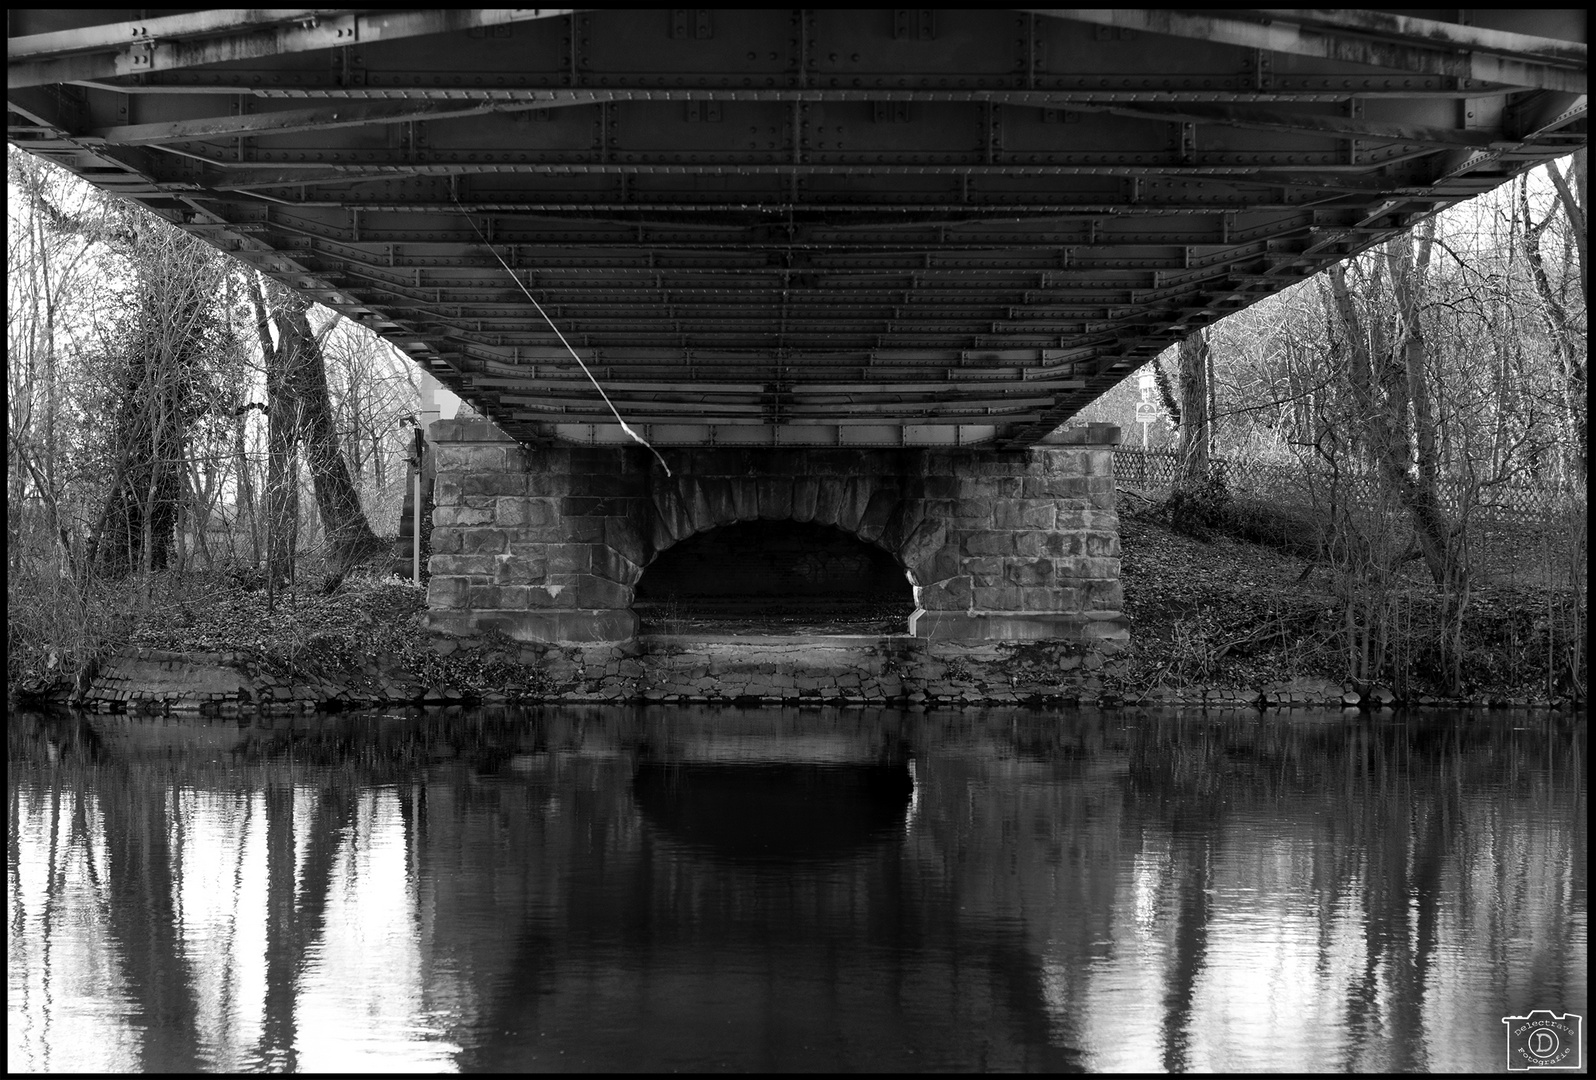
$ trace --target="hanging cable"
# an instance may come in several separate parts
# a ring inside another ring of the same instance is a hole
[[[451,190],[451,197],[476,234],[544,319],[593,385],[616,419],[624,433],[651,452],[660,463],[668,478],[673,475],[663,456],[645,439],[628,425],[601,385],[534,296],[483,234]]]

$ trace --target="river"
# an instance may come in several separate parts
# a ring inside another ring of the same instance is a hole
[[[1439,713],[1379,719],[1355,714],[996,709],[949,711],[550,707],[234,720],[12,714],[8,731],[8,1067],[20,1071],[1001,1070],[1503,1070],[1522,1015],[1587,1011],[1586,795],[1584,721],[1538,715]]]

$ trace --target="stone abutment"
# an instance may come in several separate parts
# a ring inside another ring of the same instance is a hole
[[[1020,451],[972,449],[701,448],[666,450],[671,476],[641,447],[522,446],[485,421],[439,421],[430,428],[437,464],[428,600],[430,629],[461,637],[496,630],[523,642],[621,642],[637,636],[634,589],[657,555],[694,534],[738,522],[787,521],[830,525],[885,550],[904,568],[917,599],[908,630],[916,637],[953,642],[1058,639],[1095,643],[1125,642],[1112,456],[1119,429],[1105,424],[1057,432],[1043,445]]]

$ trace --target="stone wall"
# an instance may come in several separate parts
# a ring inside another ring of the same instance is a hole
[[[671,475],[642,447],[520,446],[485,421],[440,421],[430,431],[438,455],[428,623],[433,631],[468,637],[493,628],[520,642],[630,641],[638,630],[632,603],[640,575],[660,552],[699,532],[740,521],[781,520],[831,525],[886,550],[905,568],[918,604],[909,631],[919,637],[959,641],[1057,639],[1122,642],[1128,637],[1122,614],[1112,456],[1119,429],[1104,425],[1055,433],[1049,444],[1028,450],[685,449],[668,451]]]
[[[845,705],[928,707],[995,705],[1134,704],[1227,709],[1312,707],[1391,708],[1397,701],[1390,688],[1308,677],[1254,687],[1141,685],[1127,681],[1135,662],[1108,642],[1095,649],[1070,641],[955,643],[902,636],[843,636],[695,637],[648,635],[627,644],[512,644],[439,637],[432,648],[447,659],[458,659],[452,674],[408,668],[391,653],[368,658],[349,668],[317,656],[305,656],[290,672],[247,653],[182,653],[133,648],[109,658],[77,705],[104,712],[282,713],[365,707],[531,703]],[[1525,700],[1478,700],[1471,704],[1524,705]],[[1446,704],[1424,697],[1406,704]]]
[[[177,653],[154,649],[130,649],[109,658],[78,705],[107,712],[293,712],[394,705],[482,703],[703,703],[944,705],[1097,702],[1107,690],[1102,677],[1124,662],[1108,648],[1092,651],[1075,642],[1005,643],[941,642],[903,636],[845,636],[693,637],[650,635],[628,643],[508,645],[440,638],[433,645],[438,653],[464,661],[455,670],[471,682],[433,682],[386,655],[347,668],[307,655],[290,672],[245,653]],[[488,681],[475,674],[489,668],[500,674]]]
[[[280,672],[266,666],[246,652],[186,653],[150,648],[127,649],[106,659],[92,681],[81,703],[91,707],[132,711],[211,710],[265,707],[310,708],[334,702],[381,701],[384,689],[361,678],[362,672],[345,670]],[[419,696],[404,690],[406,697]]]
[[[130,650],[109,658],[100,668],[90,687],[90,700],[107,703],[122,703],[134,707],[146,702],[163,704],[172,700],[193,701],[197,707],[200,702],[252,700],[252,681],[236,667],[237,657],[232,654],[187,654],[147,648]]]

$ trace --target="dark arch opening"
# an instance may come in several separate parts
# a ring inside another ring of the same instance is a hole
[[[756,762],[737,764],[640,760],[633,776],[633,794],[646,821],[699,855],[740,866],[789,864],[796,861],[842,860],[901,839],[914,787],[913,771],[907,761],[816,763],[792,762]]]
[[[890,553],[832,526],[786,521],[740,522],[700,532],[662,552],[644,571],[636,587],[634,608],[646,633],[728,633],[755,631],[791,633],[904,633],[915,605],[912,586],[904,569]]]

